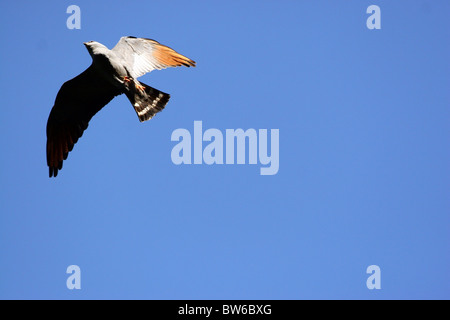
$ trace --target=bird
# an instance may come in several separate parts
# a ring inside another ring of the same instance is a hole
[[[137,80],[137,78],[151,71],[180,66],[195,67],[196,62],[182,55],[171,48],[151,39],[126,36],[121,38],[111,50],[101,43],[95,41],[83,42],[92,59],[92,63],[87,69],[77,76],[63,84],[57,94],[47,122],[46,131],[47,141],[46,146],[47,164],[49,168],[49,177],[56,177],[63,166],[63,161],[67,159],[69,153],[87,128],[91,118],[115,97],[124,93],[135,110],[140,122],[146,121],[152,118],[159,112],[164,109],[170,98],[169,94],[156,89]]]

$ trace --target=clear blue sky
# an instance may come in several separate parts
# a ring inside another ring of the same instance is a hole
[[[222,1],[209,4],[205,1],[64,1],[42,2],[18,1],[0,3],[0,31],[1,35],[0,120],[0,298],[75,299],[387,299],[450,298],[449,254],[450,204],[450,72],[450,29],[448,25],[449,1],[405,1],[264,1]],[[88,67],[92,60],[81,42],[95,40],[111,48],[124,35],[152,38],[197,61],[197,68],[177,68],[152,72],[139,80],[173,95],[165,110],[149,121],[141,124],[125,96],[118,96],[93,119],[56,179],[49,179],[45,156],[45,125],[59,87]],[[193,131],[194,120],[202,120],[204,129],[280,129],[280,163],[278,175],[260,176],[260,165],[173,165],[171,133],[179,127]],[[66,267],[77,264],[81,269],[81,290],[66,289]],[[381,290],[366,289],[366,267],[377,264],[381,269]],[[366,28],[367,7],[373,3],[381,7],[381,31]],[[66,29],[67,7],[73,3],[81,7],[81,30]]]

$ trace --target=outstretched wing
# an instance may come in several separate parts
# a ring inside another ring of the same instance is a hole
[[[63,161],[67,158],[68,154],[86,129],[91,118],[117,95],[123,93],[98,75],[91,66],[78,76],[64,83],[58,93],[53,107],[50,113],[47,124],[47,163],[49,167],[49,177],[57,176],[59,170],[61,170]]]
[[[188,67],[193,66],[195,67],[195,61],[192,60],[178,53],[172,49],[154,40],[143,38],[130,37],[122,37],[112,50],[115,54],[119,56],[127,67],[132,76],[136,78],[141,76],[156,69],[162,69],[170,67],[175,67],[184,65]]]

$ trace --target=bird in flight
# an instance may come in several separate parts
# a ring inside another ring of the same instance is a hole
[[[92,59],[92,64],[82,73],[62,85],[56,97],[55,102],[48,119],[46,131],[47,137],[47,162],[49,169],[49,177],[55,177],[62,168],[63,160],[67,159],[68,154],[86,129],[91,118],[116,96],[124,93],[131,103],[141,122],[151,119],[155,114],[163,109],[169,101],[170,95],[149,86],[136,79],[141,76],[156,69],[161,69],[180,66],[195,67],[195,62],[170,48],[154,40],[129,36],[121,38],[114,48],[110,50],[101,43],[93,41],[84,43]]]

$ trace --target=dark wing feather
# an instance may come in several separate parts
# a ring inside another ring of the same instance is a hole
[[[49,177],[57,176],[59,170],[61,170],[63,161],[67,158],[68,154],[86,129],[91,118],[117,95],[121,94],[122,92],[102,78],[91,66],[78,76],[64,83],[58,93],[53,107],[50,113],[47,124],[47,163],[49,167]]]

